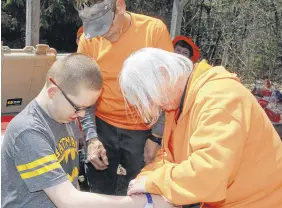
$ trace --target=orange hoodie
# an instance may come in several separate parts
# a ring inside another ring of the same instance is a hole
[[[255,208],[275,208],[282,207],[282,142],[267,116],[249,91],[241,84],[236,76],[228,72],[221,66],[213,68],[202,60],[195,68],[189,80],[182,112],[177,123],[175,123],[176,112],[167,112],[163,142],[163,154],[159,155],[154,162],[145,167],[138,177],[147,175],[146,188],[148,192],[162,195],[171,202],[177,205],[191,204],[203,201],[202,207],[236,208],[240,207]]]

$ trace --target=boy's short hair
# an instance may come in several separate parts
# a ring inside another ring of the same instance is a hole
[[[49,78],[52,78],[61,89],[65,92],[69,94],[76,95],[81,87],[84,87],[91,90],[100,90],[102,87],[102,75],[99,67],[95,61],[90,57],[84,54],[76,53],[77,54],[72,54],[60,59],[53,63],[47,74],[46,78],[46,82],[47,88],[51,83]]]

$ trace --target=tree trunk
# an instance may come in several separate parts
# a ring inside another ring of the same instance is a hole
[[[172,14],[171,26],[170,31],[170,33],[172,40],[175,36],[179,35],[180,31],[178,31],[179,25],[181,25],[181,22],[182,18],[180,18],[180,1],[178,0],[174,0]]]
[[[198,23],[198,29],[197,33],[196,37],[197,36],[196,40],[196,44],[199,48],[200,44],[201,36],[201,29],[200,31],[201,25],[202,13],[204,4],[204,0],[202,0],[201,4],[200,5],[200,13]]]

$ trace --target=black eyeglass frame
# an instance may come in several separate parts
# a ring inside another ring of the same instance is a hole
[[[71,101],[71,100],[66,94],[56,83],[52,78],[49,78],[49,81],[57,87],[58,87],[58,88],[61,92],[65,98],[69,103],[75,110],[75,113],[78,113],[82,111],[86,111],[86,110],[91,108],[91,106],[89,107],[79,107],[72,102],[74,101]]]

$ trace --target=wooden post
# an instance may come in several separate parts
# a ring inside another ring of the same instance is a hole
[[[26,36],[25,45],[28,46],[36,46],[38,43],[39,45],[39,37],[40,19],[40,0],[27,0],[26,3]]]
[[[178,23],[177,22],[179,21],[178,16],[180,7],[179,7],[180,5],[178,4],[180,4],[179,0],[174,0],[173,4],[172,15],[171,23],[170,34],[171,38],[174,39],[174,38],[177,34],[176,30],[177,30],[176,28]]]
[[[174,36],[180,35],[181,30],[181,26],[183,14],[183,10],[185,6],[190,0],[174,0],[172,14],[171,26],[170,33],[171,38],[173,39],[176,37]]]

